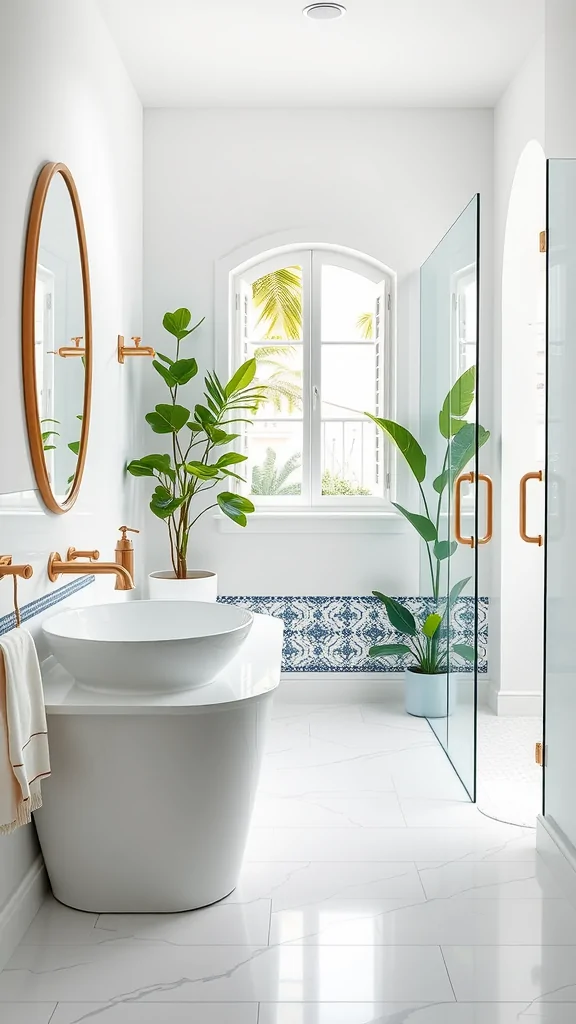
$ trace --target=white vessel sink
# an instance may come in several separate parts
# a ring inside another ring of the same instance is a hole
[[[183,692],[211,683],[234,657],[250,632],[253,621],[252,613],[244,609],[226,605],[185,601],[128,601],[67,610],[48,619],[42,627],[52,654],[81,687],[107,693],[154,693]]]

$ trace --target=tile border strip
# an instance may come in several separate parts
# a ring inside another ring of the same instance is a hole
[[[252,611],[281,617],[285,625],[282,665],[283,673],[403,673],[406,660],[398,655],[376,660],[368,658],[368,649],[373,643],[397,643],[403,639],[387,622],[378,599],[372,596],[235,595],[218,597],[219,602],[246,607]],[[473,643],[474,616],[471,597],[463,596],[452,609],[456,643]],[[488,668],[488,620],[489,598],[481,597],[478,602],[479,612],[478,644],[479,650],[479,673],[486,675]],[[436,607],[432,598],[404,595],[398,598],[420,619]],[[459,673],[472,673],[472,666],[456,657],[453,669]]]
[[[60,603],[95,582],[95,575],[80,577],[26,604],[20,605],[21,619],[23,623],[33,618],[37,615]],[[0,636],[16,627],[16,617],[14,611],[0,617]]]

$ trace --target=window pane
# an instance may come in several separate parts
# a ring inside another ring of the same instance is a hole
[[[268,387],[269,400],[260,406],[255,418],[260,419],[269,419],[275,415],[294,417],[298,419],[302,417],[303,359],[303,348],[302,344],[286,345],[272,343],[264,345],[248,345],[246,358],[256,357],[258,367],[257,380]]]
[[[263,275],[246,288],[243,300],[244,332],[245,339],[250,341],[273,340],[302,340],[302,267],[295,265],[288,265]]]
[[[301,494],[303,426],[301,421],[268,420],[255,422],[246,437],[247,477],[250,495],[284,496]]]
[[[323,341],[342,341],[369,340],[374,337],[374,320],[376,293],[380,287],[361,275],[338,266],[324,265],[322,269],[321,326],[321,336]]]
[[[381,434],[370,421],[336,421],[330,420],[322,423],[322,494],[327,495],[376,495],[382,493],[382,447]]]
[[[372,344],[347,345],[343,344],[323,344],[322,349],[322,419],[362,418],[365,411],[377,413],[377,389],[376,346]]]

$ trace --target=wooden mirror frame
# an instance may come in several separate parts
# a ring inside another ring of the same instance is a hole
[[[92,330],[90,282],[86,238],[79,196],[70,170],[62,163],[52,162],[46,164],[41,170],[34,189],[28,223],[24,263],[22,307],[22,358],[24,399],[30,454],[37,484],[43,502],[47,509],[56,514],[62,514],[70,510],[76,501],[80,490],[85,464],[90,421],[92,386]],[[78,240],[82,275],[84,316],[85,378],[82,425],[76,470],[71,488],[61,505],[50,485],[44,454],[35,375],[35,293],[39,244],[43,213],[50,184],[57,174],[61,175],[67,187],[74,214]]]

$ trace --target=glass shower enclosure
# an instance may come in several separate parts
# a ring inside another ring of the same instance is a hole
[[[437,642],[446,655],[442,663],[445,696],[439,717],[427,719],[472,800],[476,800],[476,740],[478,653],[478,547],[490,540],[492,531],[492,485],[490,479],[479,472],[479,451],[490,435],[479,419],[478,367],[479,363],[479,292],[480,196],[475,196],[420,269],[421,340],[420,363],[420,443],[427,456],[426,478],[422,486],[422,512],[435,526],[435,538],[423,544],[420,571],[423,611],[441,616]],[[487,505],[479,517],[479,500]]]

